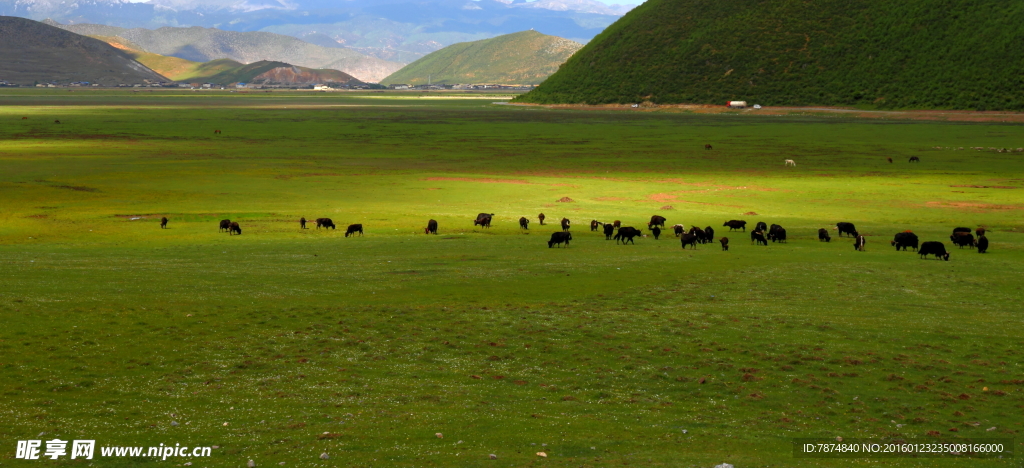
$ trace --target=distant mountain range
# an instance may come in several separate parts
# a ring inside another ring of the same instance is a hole
[[[330,69],[339,70],[367,82],[376,82],[401,68],[404,64],[367,56],[347,48],[330,48],[314,45],[292,37],[266,32],[240,32],[198,27],[182,28],[165,27],[154,30],[138,28],[128,29],[104,25],[88,24],[63,25],[48,19],[48,24],[79,34],[97,37],[121,39],[123,43],[138,51],[178,58],[193,62],[206,62],[219,59],[229,59],[246,64],[261,61],[283,62],[313,69]]]
[[[531,29],[585,43],[629,10],[631,6],[608,6],[594,0],[386,0],[154,0],[134,4],[126,0],[0,0],[0,14],[25,17],[41,20],[48,18],[67,24],[93,23],[124,28],[201,27],[240,32],[265,31],[301,38],[309,43],[328,48],[348,48],[373,57],[401,62],[411,62],[426,54],[455,43],[478,40]],[[284,57],[258,57],[279,60]]]
[[[535,31],[524,31],[516,33],[478,41],[455,44],[430,54],[410,64],[383,80],[381,84],[394,84],[398,83],[416,85],[431,83],[438,84],[539,84],[584,45],[562,38],[545,35]]]
[[[108,86],[169,82],[170,80],[135,60],[128,54],[102,41],[79,35],[35,21],[13,17],[0,17],[0,80],[23,85],[43,84],[47,83],[66,84],[77,82],[95,83]]]
[[[180,58],[155,54],[147,51],[137,45],[118,36],[93,36],[126,53],[140,63],[168,78],[175,81],[206,83],[224,85],[241,82],[255,84],[299,85],[321,84],[360,85],[364,83],[341,71],[330,69],[312,69],[275,61],[259,61],[247,64],[226,58],[203,62],[192,61]]]

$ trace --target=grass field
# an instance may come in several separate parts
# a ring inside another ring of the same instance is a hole
[[[374,95],[80,92],[30,91],[0,92],[0,422],[0,465],[40,464],[14,459],[16,440],[96,438],[98,446],[215,445],[211,459],[94,459],[95,466],[244,466],[250,458],[259,466],[715,466],[1021,466],[1018,460],[895,459],[869,460],[793,459],[793,437],[875,437],[922,441],[977,437],[1016,437],[1022,428],[1024,328],[1020,317],[1024,268],[1024,160],[1020,154],[934,148],[1024,147],[1024,127],[1002,123],[954,123],[811,116],[700,115],[663,112],[578,112],[496,106],[488,99],[393,99]],[[715,243],[684,251],[672,234],[622,247],[587,229],[591,218],[642,227],[654,213],[675,224],[710,226],[733,241],[727,253]],[[989,228],[990,253],[954,248],[949,262],[926,259],[889,247],[893,233],[911,228],[924,240],[946,241],[954,226]],[[789,243],[753,247],[747,234],[720,227],[729,218],[781,224],[789,231]],[[863,253],[845,238],[820,243],[816,230],[852,221],[869,241]],[[365,225],[365,237],[297,227],[302,216]],[[573,220],[570,247],[550,250],[545,243],[561,217]],[[241,237],[217,232],[217,222],[227,217],[242,224]],[[478,212],[496,213],[491,230],[472,227]],[[439,236],[421,234],[430,218],[440,222]],[[520,215],[533,219],[528,233],[516,225]]]

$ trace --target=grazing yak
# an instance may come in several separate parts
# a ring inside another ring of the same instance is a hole
[[[786,230],[779,225],[773,224],[770,229],[768,233],[767,238],[773,242],[787,242],[787,234]]]
[[[965,246],[968,246],[973,249],[976,244],[975,240],[973,235],[969,233],[958,232],[950,236],[950,240],[961,249]]]
[[[684,250],[688,244],[692,249],[696,249],[696,244],[700,241],[699,237],[695,234],[691,233],[685,233],[681,238],[681,245]]]
[[[529,219],[525,217],[520,217],[519,222],[520,228],[524,230],[528,230]]]
[[[656,226],[655,226],[651,228],[652,235],[656,239],[654,240],[658,240],[661,232],[661,229]]]
[[[722,250],[724,251],[728,251],[729,247],[728,245],[729,241],[728,237],[723,237],[719,239],[720,244],[721,242]]]
[[[731,220],[724,223],[723,226],[730,228],[730,231],[740,229],[745,230],[746,221],[740,220]]]
[[[861,235],[857,235],[854,245],[856,251],[864,251],[866,242],[865,236]]]
[[[160,227],[163,229],[165,229],[168,223],[168,218],[166,217],[162,217]]]
[[[362,224],[352,224],[347,227],[345,237],[349,237],[350,234],[354,236],[357,232],[361,237],[363,234],[363,228]]]
[[[828,230],[822,228],[818,230],[818,235],[819,241],[830,242],[831,237],[830,236]]]
[[[663,229],[665,226],[666,218],[658,215],[653,215],[648,223],[648,227],[651,228],[655,226],[659,226]]]
[[[704,147],[705,150],[712,150],[713,148],[711,144],[705,144]]]
[[[982,235],[977,238],[977,249],[978,253],[986,253],[989,245],[989,242],[986,236]]]
[[[965,227],[955,227],[952,232],[954,236],[958,233],[970,233],[973,231],[969,228]]]
[[[672,228],[676,237],[680,237],[685,231],[685,226],[682,224],[677,224],[673,226],[672,227]]]
[[[910,157],[908,162],[920,162],[920,160],[918,156],[912,156],[914,157]]]
[[[611,240],[614,233],[615,228],[612,224],[608,224],[606,223],[603,227],[603,231],[606,237],[606,240]]]
[[[539,224],[543,226],[544,225],[545,215],[542,213],[538,214]]]
[[[754,230],[763,232],[764,233],[768,231],[768,226],[764,221],[756,223],[755,228]]]
[[[887,159],[889,163],[893,163],[893,161],[891,157],[887,157]]]
[[[560,246],[564,243],[566,247],[572,239],[571,233],[563,231],[564,232],[558,232],[552,233],[550,240],[548,242],[549,248],[556,244]]]
[[[919,240],[917,235],[910,231],[905,231],[896,234],[890,244],[898,251],[902,250],[906,251],[907,247],[911,247],[917,252],[919,244]]]
[[[704,230],[706,238],[706,242],[711,243],[709,242],[713,242],[715,233],[712,227],[708,226],[709,227],[704,228]]]
[[[425,229],[425,234],[435,234],[436,236],[437,232],[438,224],[436,220],[432,219],[430,219],[426,228]]]
[[[935,241],[929,241],[921,244],[918,252],[922,259],[929,255],[934,255],[937,259],[941,258],[948,262],[950,253],[947,252],[943,243]]]
[[[307,220],[303,217],[301,217],[299,221],[300,225],[300,229],[307,229],[306,224]]]
[[[641,230],[630,227],[620,227],[614,237],[617,243],[621,242],[624,246],[627,242],[635,244],[633,240],[635,236],[636,237],[641,236]]]
[[[489,228],[494,214],[483,213],[479,213],[474,222],[474,226],[480,225],[485,228]]]
[[[322,227],[325,229],[337,229],[331,218],[317,218],[315,221],[317,230]]]
[[[975,230],[975,235],[980,238],[986,234],[986,229],[981,227],[980,227]]]
[[[235,234],[240,235],[242,234],[242,230],[237,222],[231,222],[229,226],[229,235],[231,235]]]
[[[598,227],[603,225],[605,223],[602,223],[596,220],[592,220],[590,223],[590,228],[592,232],[598,230]]]
[[[857,237],[857,231],[853,223],[845,222],[840,222],[836,224],[839,233],[839,237],[843,237],[843,234],[847,234],[852,237]]]
[[[751,232],[751,243],[755,243],[755,241],[757,245],[763,245],[767,246],[768,242],[765,238],[763,232],[755,230]]]
[[[228,219],[224,219],[219,222],[219,232],[227,231],[229,230],[231,225],[231,221]]]
[[[698,242],[702,244],[707,242],[707,237],[705,231],[700,228],[696,226],[692,226],[688,233],[696,236]]]
[[[621,222],[620,220],[617,220],[613,221],[613,226],[616,230],[617,229],[621,227]]]
[[[563,231],[569,231],[571,222],[570,220],[566,218],[562,218],[560,222],[561,227]]]

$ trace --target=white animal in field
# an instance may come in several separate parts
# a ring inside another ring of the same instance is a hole
[[[791,159],[786,159],[784,162],[786,166],[791,166],[795,167],[796,165],[795,161]]]

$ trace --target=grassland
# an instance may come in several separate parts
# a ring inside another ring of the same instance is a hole
[[[0,318],[1,463],[13,466],[15,440],[96,438],[99,445],[217,445],[213,458],[187,460],[195,466],[277,466],[714,466],[1019,466],[1019,460],[793,460],[791,437],[887,437],[918,440],[1016,436],[1021,429],[1023,329],[1020,316],[1024,267],[1024,163],[1019,154],[934,148],[1023,146],[1021,125],[723,114],[580,112],[495,106],[485,99],[389,99],[378,94],[31,92],[0,93]],[[621,247],[584,227],[591,218],[640,226],[654,213],[688,225],[711,226],[734,241],[728,253],[713,244],[684,252],[672,236]],[[948,263],[889,248],[892,233],[911,228],[925,240],[945,240],[953,226],[988,226],[991,253],[955,249]],[[718,226],[732,218],[781,224],[789,230],[789,244],[758,247]],[[814,232],[838,221],[852,221],[868,236],[867,252],[856,252],[845,238],[820,244]],[[538,212],[574,220],[572,246],[548,250],[545,240],[554,227],[536,224]],[[300,216],[365,224],[365,238],[297,227]],[[160,462],[144,458],[95,460],[97,466],[151,466]],[[217,233],[216,223],[225,217],[242,223],[242,236]],[[477,212],[497,213],[493,229],[472,228]],[[441,223],[438,237],[421,234],[431,217]],[[528,233],[515,225],[520,215],[535,219]]]

